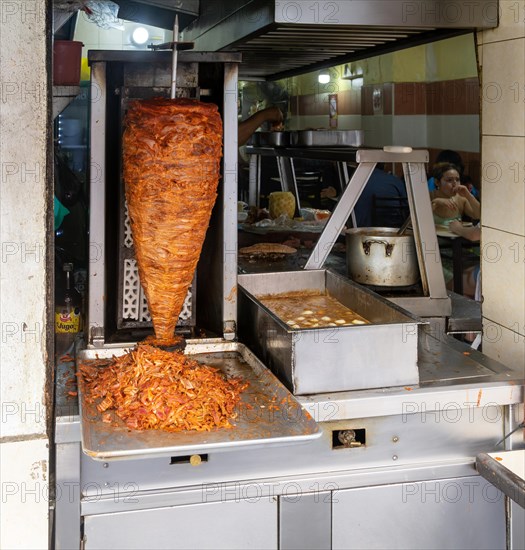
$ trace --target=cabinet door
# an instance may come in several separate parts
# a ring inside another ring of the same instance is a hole
[[[369,549],[407,550],[412,549],[497,550],[506,548],[505,500],[502,493],[479,476],[343,490],[337,492],[333,500],[333,535],[332,542],[334,550]]]
[[[122,549],[231,549],[277,549],[277,523],[278,519],[277,504],[273,499],[266,498],[258,501],[228,501],[98,515],[84,517],[84,527],[85,549],[117,550]]]

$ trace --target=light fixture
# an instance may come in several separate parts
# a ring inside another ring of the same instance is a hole
[[[318,78],[318,82],[322,84],[326,84],[330,82],[330,75],[327,71],[323,71],[319,73]]]
[[[140,46],[144,45],[148,40],[149,38],[149,33],[147,29],[143,27],[136,27],[133,31],[132,36],[131,38],[133,43]]]

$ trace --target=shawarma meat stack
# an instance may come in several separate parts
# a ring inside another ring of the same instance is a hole
[[[222,150],[222,122],[216,105],[189,99],[158,99],[131,102],[125,117],[125,129],[123,137],[123,171],[129,215],[140,280],[145,292],[156,338],[160,342],[173,340],[176,324],[197,265],[217,194]]]

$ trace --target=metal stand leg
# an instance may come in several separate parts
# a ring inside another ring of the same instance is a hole
[[[260,193],[261,171],[261,161],[259,155],[250,155],[249,170],[249,195],[248,199],[249,205],[254,205],[259,207],[260,203]]]
[[[337,163],[337,167],[339,179],[339,183],[341,194],[343,194],[345,189],[348,184],[350,180],[348,171],[348,167],[345,161]],[[352,227],[357,227],[357,222],[355,213],[354,209],[351,210],[350,218],[352,223]]]
[[[450,316],[452,309],[451,302],[446,290],[442,268],[440,252],[434,225],[432,210],[428,190],[424,163],[428,161],[428,152],[412,151],[403,154],[372,150],[358,150],[356,154],[357,168],[343,193],[337,206],[327,223],[304,269],[320,269],[325,262],[333,246],[341,234],[346,222],[375,167],[378,162],[401,162],[406,184],[423,292],[422,296],[390,298],[391,301],[409,310],[416,315],[428,317]],[[340,167],[340,182],[344,173]]]
[[[355,205],[376,165],[375,161],[371,163],[366,162],[359,165],[341,197],[339,202],[327,223],[316,245],[305,266],[305,269],[320,269],[325,262],[330,252],[342,231]]]
[[[281,183],[281,187],[283,191],[294,193],[296,204],[296,215],[298,215],[301,207],[294,167],[292,158],[276,157]]]
[[[454,291],[458,294],[463,294],[463,252],[462,239],[458,237],[459,238],[453,239],[452,245],[453,265],[453,281]]]

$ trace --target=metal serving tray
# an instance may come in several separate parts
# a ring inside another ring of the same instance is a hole
[[[252,142],[255,147],[284,147],[290,145],[290,132],[280,131],[261,131],[259,132],[255,132],[252,136]]]
[[[291,132],[291,146],[315,147],[332,146],[343,146],[358,147],[362,145],[364,135],[362,130],[304,130]]]
[[[79,380],[79,399],[81,420],[82,446],[84,453],[96,460],[105,461],[130,458],[149,458],[155,456],[175,456],[234,450],[243,447],[296,444],[310,441],[321,436],[322,431],[313,419],[267,368],[243,344],[219,340],[189,340],[184,352],[196,360],[217,368],[230,376],[239,376],[247,380],[250,385],[243,393],[237,419],[232,422],[232,429],[217,429],[210,432],[199,432],[191,431],[170,433],[158,430],[129,430],[115,414],[116,426],[103,422],[95,406],[86,404],[83,383]],[[77,357],[77,365],[90,360],[108,358],[124,354],[135,345],[131,344],[123,347],[110,347],[82,350]]]
[[[301,395],[419,384],[418,357],[418,326],[422,321],[379,295],[339,275],[327,270],[306,270],[282,273],[244,274],[239,276],[239,336],[286,385],[296,395]],[[372,324],[336,327],[293,329],[263,305],[257,297],[267,295],[311,290],[325,292],[366,319]]]

